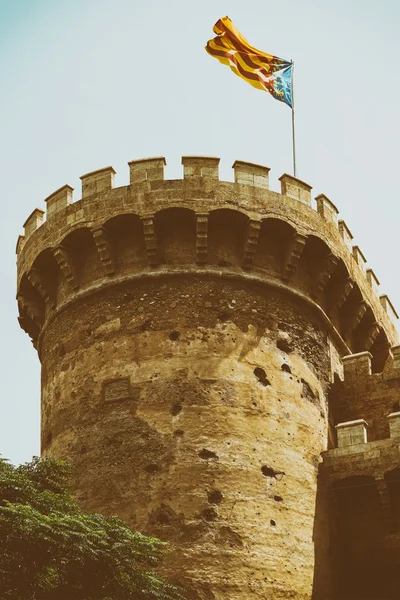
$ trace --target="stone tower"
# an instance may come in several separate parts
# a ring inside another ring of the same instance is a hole
[[[162,568],[169,578],[188,587],[190,597],[208,600],[345,599],[347,565],[357,565],[357,547],[341,561],[344,536],[336,508],[352,504],[338,483],[365,476],[378,490],[378,511],[393,510],[383,474],[396,467],[400,430],[392,400],[400,381],[400,356],[389,349],[397,343],[394,310],[387,296],[379,296],[378,281],[331,201],[324,195],[317,196],[314,210],[309,185],[286,174],[281,177],[281,194],[269,190],[269,168],[236,160],[233,183],[219,181],[217,157],[183,157],[183,180],[164,180],[164,157],[130,161],[130,185],[114,188],[111,166],[82,176],[82,199],[72,203],[72,187],[65,185],[46,199],[46,212],[37,208],[25,222],[25,234],[17,241],[20,326],[30,335],[42,364],[42,453],[72,461],[75,493],[84,510],[120,515],[135,528],[168,541],[171,548]],[[377,408],[378,391],[370,398],[368,385],[382,385],[384,365],[395,391]],[[372,473],[351,470],[356,462],[367,453],[377,469]],[[379,442],[390,449],[385,465],[380,464]],[[372,421],[372,441],[366,441],[367,421]],[[348,597],[354,600],[361,588],[356,586]],[[364,386],[363,401],[358,397],[357,386]]]

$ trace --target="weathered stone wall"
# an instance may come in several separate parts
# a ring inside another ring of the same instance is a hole
[[[400,389],[399,346],[392,349],[382,373],[371,373],[371,355],[366,352],[343,358],[344,372],[343,381],[336,381],[329,393],[330,412],[338,433],[337,448],[324,452],[321,471],[324,481],[324,494],[331,513],[332,565],[334,571],[335,597],[345,600],[383,599],[394,600],[400,596],[400,415],[399,409]]]
[[[75,492],[83,508],[122,516],[135,527],[169,541],[172,548],[163,568],[170,578],[187,586],[193,598],[225,600],[253,598],[330,600],[333,596],[332,557],[337,551],[337,534],[332,529],[332,507],[325,489],[333,482],[330,471],[319,465],[321,452],[335,445],[335,426],[345,413],[337,382],[333,388],[333,411],[327,400],[329,383],[343,376],[342,356],[355,352],[369,353],[373,372],[382,369],[398,336],[393,322],[396,314],[386,295],[378,297],[378,283],[344,222],[338,220],[338,210],[324,194],[317,197],[317,212],[312,207],[310,185],[287,175],[281,177],[281,195],[269,190],[269,168],[236,161],[234,183],[218,181],[218,158],[183,157],[184,180],[163,180],[164,158],[130,162],[130,185],[114,189],[112,167],[82,176],[82,200],[71,204],[72,188],[65,186],[47,198],[47,221],[39,208],[31,214],[17,243],[19,320],[38,350],[42,366],[42,453],[68,459],[73,463]]]
[[[73,461],[75,472],[75,489],[83,509],[120,515],[137,528],[171,542],[172,548],[164,569],[176,580],[185,572],[192,589],[203,589],[205,597],[226,598],[268,597],[269,593],[275,598],[309,598],[313,577],[314,549],[312,544],[319,453],[326,448],[327,420],[325,393],[330,367],[326,335],[309,309],[300,307],[289,296],[272,291],[259,284],[248,285],[200,277],[163,277],[158,280],[109,288],[71,305],[53,320],[41,339],[43,452]]]
[[[384,368],[381,373],[371,373],[371,356],[367,353],[350,357],[345,362],[345,368],[343,381],[337,381],[330,391],[330,404],[335,424],[363,418],[367,424],[367,433],[368,441],[383,439],[390,437],[388,415],[400,410],[400,370],[397,355],[400,349],[399,347],[394,347],[396,362],[393,356],[389,356]]]

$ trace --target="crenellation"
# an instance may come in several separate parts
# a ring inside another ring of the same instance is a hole
[[[240,184],[248,185],[265,189],[269,189],[269,176],[270,168],[262,165],[236,160],[232,166],[234,170],[234,179],[235,183]]]
[[[368,423],[363,419],[359,419],[341,423],[335,426],[337,434],[338,446],[339,448],[368,443],[367,442],[367,431]]]
[[[187,570],[195,591],[207,579],[207,598],[249,598],[248,572],[271,573],[277,585],[262,576],[256,597],[330,598],[328,578],[321,570],[323,592],[315,586],[315,568],[334,569],[330,562],[339,546],[327,528],[333,513],[346,517],[339,495],[347,488],[358,495],[357,478],[364,478],[362,502],[354,504],[354,515],[366,507],[372,488],[387,531],[397,525],[392,518],[394,473],[400,463],[400,347],[394,323],[396,313],[387,296],[378,297],[375,277],[365,269],[365,259],[333,204],[323,193],[316,197],[317,211],[311,205],[311,186],[287,174],[280,177],[282,194],[269,190],[269,167],[235,160],[233,182],[219,182],[217,157],[183,156],[184,179],[164,180],[165,157],[130,161],[130,185],[113,188],[114,169],[110,167],[82,176],[82,199],[72,203],[72,187],[65,185],[46,199],[47,219],[42,227],[44,211],[34,210],[17,245],[19,323],[32,339],[42,363],[42,446],[44,454],[70,459],[74,467],[74,492],[85,511],[116,513],[139,529],[166,540],[171,546],[163,568],[174,577]],[[233,585],[220,584],[229,570]],[[214,490],[219,503],[210,502]]]
[[[138,210],[145,224],[148,213],[155,214],[160,204],[157,199],[162,196],[164,207],[171,203],[184,201],[185,205],[194,206],[201,223],[202,216],[214,208],[232,208],[232,198],[239,202],[251,222],[261,221],[266,211],[273,211],[279,219],[288,222],[293,218],[303,220],[291,243],[284,250],[282,261],[282,280],[289,281],[297,268],[307,236],[303,233],[312,222],[314,230],[320,229],[321,238],[328,247],[327,255],[332,255],[321,266],[321,270],[310,296],[322,300],[335,268],[335,262],[344,261],[352,277],[375,316],[375,320],[385,329],[392,345],[396,340],[396,332],[393,323],[394,313],[385,299],[381,300],[368,293],[368,282],[352,269],[350,256],[343,250],[338,242],[341,237],[348,235],[348,229],[342,221],[336,236],[336,225],[333,229],[328,219],[336,220],[337,210],[327,197],[322,194],[316,197],[318,213],[309,205],[311,186],[288,175],[281,176],[281,185],[285,200],[278,193],[268,191],[269,167],[241,161],[234,162],[235,183],[219,183],[218,178],[218,158],[189,156],[182,159],[187,180],[207,180],[207,187],[203,188],[205,195],[197,199],[200,188],[184,187],[183,182],[164,180],[165,157],[159,157],[136,160],[129,163],[130,173],[130,185],[112,189],[114,170],[110,167],[82,176],[82,184],[85,189],[82,200],[72,203],[72,188],[67,185],[54,192],[46,201],[49,216],[57,214],[57,219],[51,220],[51,227],[41,228],[44,234],[36,236],[33,244],[24,245],[26,238],[21,238],[18,243],[18,263],[29,271],[35,256],[35,251],[40,252],[40,248],[62,246],[64,237],[70,235],[74,228],[85,227],[100,229],[110,215]],[[251,270],[257,246],[254,233],[248,238],[248,231],[243,231],[242,269]],[[208,233],[199,231],[195,240],[197,264],[207,264],[206,239]],[[153,266],[159,263],[154,232],[147,233],[148,258]],[[28,226],[30,233],[43,223],[43,211],[36,210]],[[134,185],[149,181],[160,181],[161,186],[146,188],[146,201],[142,190],[136,190]],[[336,308],[340,308],[350,290],[351,284],[344,285],[344,292]],[[355,246],[351,253],[361,262],[361,254]],[[354,320],[350,318],[350,331],[357,327],[357,314]],[[19,270],[19,281],[23,273]],[[196,199],[190,200],[193,193]],[[113,267],[109,266],[110,274]]]
[[[56,214],[65,209],[72,203],[73,193],[73,188],[67,184],[58,189],[45,199],[46,207],[46,218],[48,219],[52,217]]]
[[[278,179],[281,183],[281,194],[302,202],[306,204],[311,206],[311,194],[312,186],[311,186],[303,181],[285,173]]]
[[[393,438],[400,438],[400,411],[396,411],[396,412],[391,413],[387,416],[389,423],[390,437]]]
[[[45,212],[42,209],[36,208],[29,216],[23,225],[24,229],[24,233],[25,241],[29,237],[43,224]]]
[[[366,270],[366,272],[367,280],[373,292],[376,296],[379,296],[379,289],[380,283],[374,272],[371,268],[370,268]]]
[[[371,375],[372,371],[371,363],[372,359],[371,353],[367,351],[364,351],[359,353],[342,357],[344,376],[345,379],[349,377],[361,377]]]
[[[338,223],[339,233],[343,240],[343,241],[348,249],[352,252],[353,245],[352,244],[353,236],[350,230],[346,224],[344,220],[339,220]]]
[[[17,239],[16,250],[16,254],[19,255],[23,248],[25,243],[25,236],[23,235],[19,235]]]
[[[218,170],[220,159],[215,157],[193,156],[182,156],[182,163],[184,171],[184,179],[190,179],[201,178],[214,180],[218,180],[219,178]]]
[[[367,261],[366,261],[365,257],[358,246],[353,246],[352,250],[352,254],[355,261],[365,275],[366,275],[366,265]]]
[[[338,227],[338,216],[339,212],[337,208],[333,203],[327,196],[323,194],[319,194],[315,199],[316,201],[318,214],[326,221],[332,223],[336,227]]]
[[[386,295],[381,295],[379,298],[382,306],[385,312],[389,317],[395,325],[399,317],[398,314],[395,309],[388,296]]]
[[[391,348],[391,353],[393,361],[393,368],[396,369],[400,369],[400,345],[396,345]]]
[[[82,175],[80,178],[82,182],[82,199],[92,195],[108,191],[112,189],[114,185],[114,180],[115,170],[110,166]]]
[[[149,158],[134,160],[128,163],[130,171],[130,184],[133,185],[142,183],[146,181],[164,181],[164,168],[166,164],[166,161],[165,157],[152,157],[154,158]]]

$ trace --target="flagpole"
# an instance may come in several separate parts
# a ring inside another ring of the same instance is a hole
[[[294,95],[294,63],[292,60],[291,63],[292,67],[291,72],[291,78],[292,100],[292,141],[293,163],[293,172],[295,178],[297,175],[296,162],[296,158],[295,135],[295,128]]]

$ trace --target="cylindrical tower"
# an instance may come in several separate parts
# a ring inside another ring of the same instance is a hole
[[[283,599],[329,598],[329,546],[327,505],[318,487],[319,456],[330,444],[329,409],[326,391],[335,374],[341,375],[341,356],[369,349],[377,370],[397,340],[395,329],[375,289],[377,282],[358,247],[352,247],[352,235],[326,195],[317,196],[317,211],[312,206],[310,186],[288,175],[281,176],[281,195],[269,190],[269,168],[238,161],[233,164],[235,183],[218,181],[218,158],[183,157],[184,180],[164,180],[164,157],[130,162],[130,185],[114,188],[112,167],[82,176],[82,199],[71,204],[72,188],[65,186],[46,199],[47,215],[37,208],[29,217],[17,245],[20,324],[31,336],[42,363],[42,453],[72,461],[76,496],[84,510],[120,515],[139,531],[156,535],[171,544],[163,569],[170,579],[186,586],[192,597],[206,600]]]

